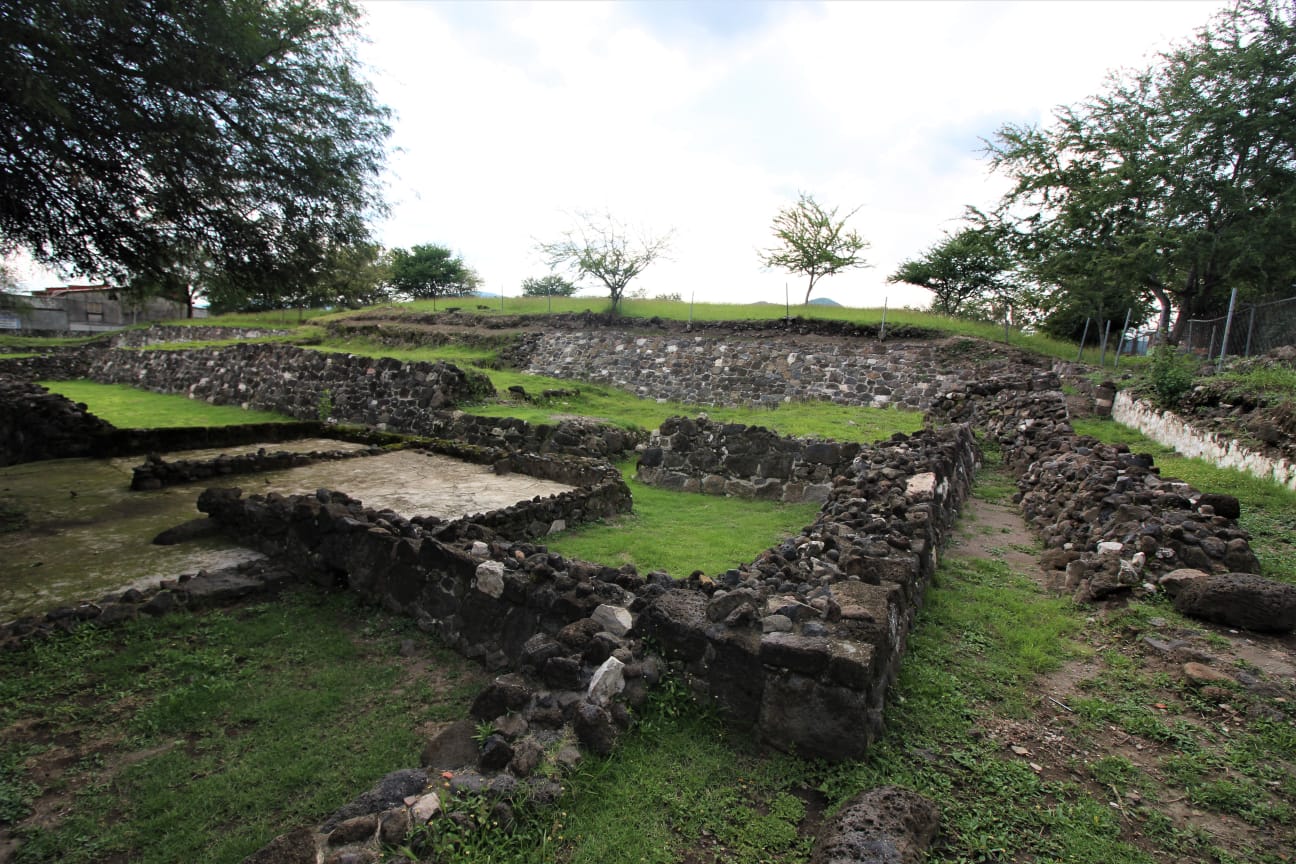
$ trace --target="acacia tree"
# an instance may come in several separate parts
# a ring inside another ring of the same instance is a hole
[[[808,304],[818,279],[852,268],[871,267],[860,253],[870,245],[854,231],[846,229],[846,223],[860,208],[851,211],[839,219],[836,207],[829,210],[819,205],[811,195],[801,192],[797,203],[782,210],[775,217],[772,227],[778,245],[759,253],[761,261],[767,267],[775,267],[808,276],[808,283],[804,303]]]
[[[384,163],[388,111],[376,104],[353,52],[358,12],[349,0],[253,0],[237,3],[177,3],[170,0],[45,0],[37,4],[0,2],[0,31],[6,35],[0,68],[0,253],[26,247],[38,261],[114,278],[173,279],[168,270],[194,252],[213,265],[229,285],[246,290],[273,290],[279,278],[308,279],[329,246],[366,239],[365,217],[382,207],[375,181]]]
[[[555,242],[537,242],[537,249],[545,258],[549,268],[563,267],[573,274],[575,281],[587,276],[597,280],[608,290],[613,311],[619,309],[627,285],[653,262],[665,256],[670,244],[671,234],[656,236],[641,232],[633,232],[607,213],[579,212],[576,219],[576,225]]]
[[[398,248],[392,250],[390,265],[390,284],[395,292],[413,298],[432,298],[446,296],[464,296],[476,290],[481,284],[480,277],[447,247],[434,244],[414,245],[408,250]]]
[[[1282,0],[1242,0],[1222,12],[1188,43],[1165,54],[1148,70],[1111,79],[1105,92],[1078,105],[1060,109],[1048,127],[1004,126],[986,146],[992,165],[1015,182],[995,214],[1023,236],[1023,262],[1042,283],[1098,294],[1113,285],[1131,294],[1152,297],[1161,305],[1162,329],[1169,328],[1172,310],[1178,310],[1171,337],[1178,338],[1190,317],[1220,313],[1233,286],[1254,297],[1287,291],[1296,277],[1296,247],[1289,240],[1296,217],[1296,117],[1289,108],[1296,88],[1296,6]]]

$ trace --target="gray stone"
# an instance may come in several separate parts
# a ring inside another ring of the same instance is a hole
[[[475,725],[472,720],[466,719],[452,723],[426,744],[422,752],[421,765],[433,772],[456,769],[476,762],[478,758],[478,746],[474,739]]]
[[[620,693],[625,688],[624,673],[624,664],[615,657],[608,657],[593,674],[587,694],[590,701],[600,704],[604,704]]]
[[[1194,580],[1206,577],[1208,574],[1200,570],[1188,568],[1179,568],[1163,575],[1157,580],[1157,584],[1171,596],[1176,596],[1183,588]]]
[[[1182,588],[1174,600],[1175,608],[1183,614],[1232,627],[1262,632],[1289,632],[1296,627],[1296,586],[1248,573],[1230,573],[1195,579]]]
[[[347,819],[339,823],[329,834],[327,840],[328,844],[332,846],[339,846],[368,840],[374,837],[378,829],[379,823],[379,818],[377,814],[368,814]]]
[[[581,744],[597,755],[609,755],[615,744],[617,731],[611,716],[605,709],[589,702],[582,702],[578,707],[573,720],[573,727]]]
[[[939,811],[933,802],[910,790],[886,786],[863,792],[848,801],[821,829],[810,857],[811,864],[921,864],[939,828]]]
[[[382,843],[390,846],[394,846],[400,843],[408,833],[411,827],[411,818],[410,811],[402,807],[390,809],[382,814],[379,832],[379,838]],[[435,792],[430,794],[435,796]]]
[[[354,817],[383,812],[403,803],[405,798],[411,795],[422,793],[428,782],[428,772],[415,769],[406,769],[393,772],[385,776],[372,788],[338,810],[321,827],[322,832],[330,832],[339,824]]]
[[[606,631],[618,637],[627,635],[633,627],[633,617],[628,609],[607,604],[600,604],[589,617]]]

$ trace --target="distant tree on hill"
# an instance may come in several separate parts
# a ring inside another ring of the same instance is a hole
[[[932,311],[953,316],[986,317],[986,305],[1007,287],[1012,280],[1013,261],[1011,255],[987,228],[965,228],[935,244],[918,257],[901,263],[895,273],[887,277],[887,282],[912,284],[934,292]]]
[[[800,193],[798,202],[782,210],[776,215],[772,227],[777,243],[773,248],[760,252],[761,262],[768,267],[782,269],[807,276],[808,284],[804,302],[809,305],[811,295],[819,279],[850,269],[870,266],[860,253],[870,245],[854,231],[846,228],[846,221],[857,212],[859,207],[839,219],[836,208],[829,210],[822,207],[808,193]]]
[[[524,279],[521,285],[523,296],[571,296],[578,289],[573,283],[558,274],[550,274],[542,277]]]
[[[586,276],[593,277],[608,289],[613,309],[618,309],[628,284],[653,262],[664,256],[669,248],[671,234],[656,236],[640,232],[633,233],[607,213],[601,214],[584,212],[577,214],[577,224],[558,241],[537,243],[537,249],[545,256],[550,267],[565,267],[579,279]]]
[[[408,250],[398,248],[391,251],[390,282],[392,288],[396,293],[413,298],[429,298],[449,296],[465,296],[477,290],[481,284],[480,277],[449,249],[443,246],[432,244],[414,245]]]

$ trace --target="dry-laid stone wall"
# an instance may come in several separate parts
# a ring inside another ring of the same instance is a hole
[[[792,502],[826,500],[832,490],[832,479],[847,472],[860,450],[860,445],[815,439],[799,439],[780,436],[763,427],[713,422],[704,416],[699,418],[675,417],[666,420],[640,451],[636,478],[649,485],[689,492]]]
[[[301,419],[334,417],[338,420],[403,431],[416,431],[427,424],[432,412],[494,392],[487,377],[443,363],[409,362],[318,352],[280,344],[242,344],[223,348],[186,351],[138,351],[119,349],[107,352],[91,373],[97,381],[126,384],[163,393],[177,393],[219,404],[236,404],[252,409],[280,412]]]
[[[680,660],[696,689],[737,723],[752,726],[762,739],[803,754],[833,759],[858,758],[881,732],[884,695],[898,669],[912,623],[933,573],[943,541],[969,491],[978,454],[970,428],[961,425],[904,436],[862,449],[844,475],[833,478],[832,491],[816,521],[799,536],[761,554],[754,562],[687,589],[661,592],[648,606],[645,629],[672,659]]]
[[[89,371],[94,380],[127,384],[160,392],[177,393],[219,404],[236,404],[253,409],[274,411],[302,419],[325,419],[435,438],[460,440],[474,445],[541,453],[553,452],[610,459],[635,446],[644,436],[611,424],[573,418],[556,424],[532,424],[514,418],[489,418],[452,411],[457,402],[474,400],[495,392],[487,377],[443,363],[410,362],[313,351],[279,344],[252,344],[190,351],[109,351]]]
[[[700,404],[753,404],[774,406],[787,401],[824,400],[850,405],[893,406],[926,411],[946,392],[983,379],[1003,362],[993,360],[1000,348],[979,341],[974,349],[962,347],[972,339],[923,342],[832,341],[767,331],[758,337],[742,332],[721,339],[710,333],[597,330],[589,332],[549,332],[525,335],[517,351],[530,373],[600,382],[627,389],[643,397]],[[1019,352],[1007,351],[1019,363]]]
[[[252,328],[205,325],[182,326],[154,324],[146,328],[125,330],[113,335],[110,343],[116,347],[130,347],[137,348],[166,343],[204,342],[237,339],[257,339],[291,334],[292,330],[268,328]]]
[[[618,570],[564,559],[516,538],[543,535],[547,517],[535,517],[543,502],[527,502],[486,517],[474,516],[450,525],[368,510],[343,495],[241,497],[237,490],[207,490],[199,508],[240,536],[282,555],[309,578],[330,584],[340,580],[372,601],[412,617],[462,651],[496,668],[528,669],[544,686],[575,692],[625,639],[650,634],[704,694],[738,722],[749,724],[775,745],[835,760],[860,755],[880,731],[885,690],[896,673],[910,626],[933,570],[941,542],[970,486],[977,448],[968,427],[959,426],[862,448],[844,474],[832,479],[832,491],[820,516],[802,535],[762,554],[751,564],[712,578],[699,574],[682,584],[661,573],[642,577],[629,566]],[[583,514],[592,518],[614,510],[605,499],[586,496]],[[602,741],[607,725],[588,717],[587,739]],[[607,494],[627,494],[608,477]],[[581,659],[570,656],[571,644],[581,645]]]
[[[103,350],[96,348],[81,348],[72,350],[40,351],[29,357],[0,357],[0,375],[32,381],[43,380],[73,380],[88,377],[90,370]]]
[[[62,458],[90,455],[98,438],[114,428],[88,412],[84,405],[75,403],[32,382],[0,374],[0,466],[45,459]]]
[[[149,453],[144,463],[133,468],[130,488],[134,491],[145,491],[203,481],[218,477],[250,474],[289,469],[325,461],[335,461],[379,455],[387,451],[375,445],[362,449],[341,449],[308,451],[268,450],[260,448],[258,452],[232,455],[223,454],[211,459],[191,459],[169,460],[155,453]]]

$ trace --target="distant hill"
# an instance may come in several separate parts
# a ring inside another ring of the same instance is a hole
[[[825,298],[815,298],[810,300],[808,304],[812,305],[829,306],[839,307],[842,305],[829,298],[823,297]]]

